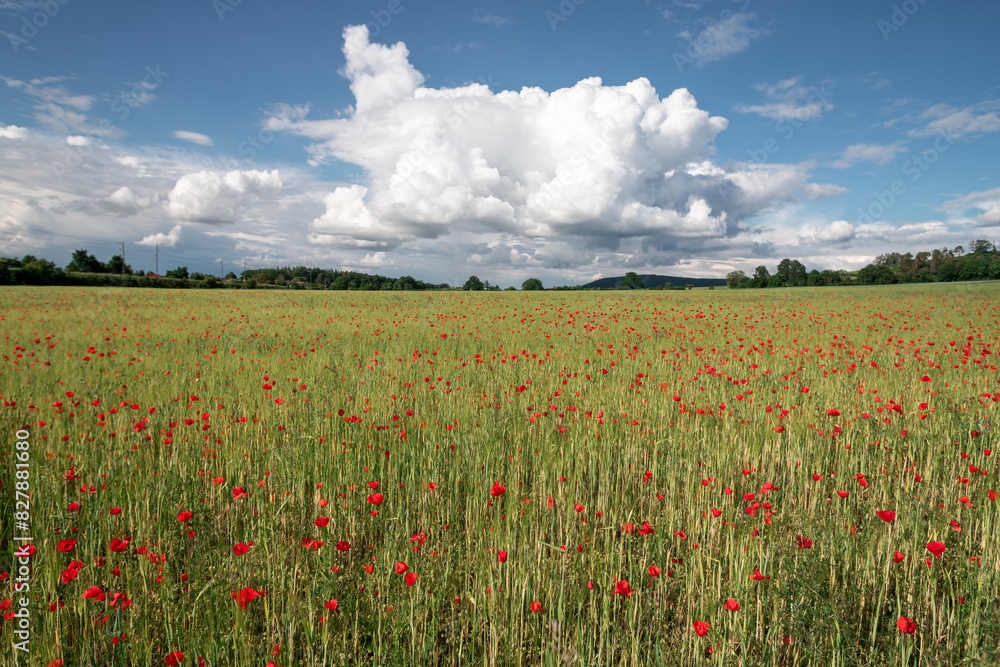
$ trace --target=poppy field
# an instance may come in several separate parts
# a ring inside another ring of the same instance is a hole
[[[96,666],[495,665],[955,665],[1000,663],[1000,512],[997,508],[1000,290],[995,284],[906,287],[664,292],[404,293],[8,288],[0,289],[0,498],[0,635],[4,664]]]

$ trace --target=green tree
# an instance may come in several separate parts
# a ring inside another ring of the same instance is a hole
[[[101,273],[105,272],[105,266],[85,249],[79,249],[73,253],[71,261],[66,267],[66,271],[88,273]]]
[[[768,286],[770,279],[770,274],[766,266],[762,265],[756,267],[753,277],[751,280],[751,287],[756,288],[764,288]]]
[[[728,288],[737,288],[740,284],[747,276],[742,270],[734,270],[726,274],[726,283]]]
[[[36,258],[30,255],[26,255],[21,261],[20,267],[16,271],[16,275],[14,281],[32,285],[43,285],[52,284],[58,276],[62,275],[62,270],[49,260]]]
[[[993,244],[989,240],[983,239],[976,239],[970,245],[969,252],[973,254],[988,253],[994,250]]]
[[[623,286],[628,289],[641,289],[645,286],[642,279],[636,272],[627,272],[624,278]]]
[[[524,291],[540,291],[544,289],[543,285],[541,280],[536,278],[529,278],[522,283],[521,289]]]
[[[777,269],[778,282],[780,286],[802,286],[806,285],[807,279],[807,274],[805,266],[800,261],[785,258],[779,263]]]
[[[186,266],[183,266],[167,271],[164,277],[183,279],[188,278],[189,274],[188,270]]]
[[[121,255],[114,255],[104,266],[105,272],[115,274],[131,274],[132,270],[131,265],[125,264]]]
[[[858,271],[858,278],[861,285],[881,285],[894,284],[896,281],[896,274],[890,266],[874,264],[870,264]]]
[[[473,275],[463,284],[463,290],[468,291],[484,291],[484,284],[477,276]]]

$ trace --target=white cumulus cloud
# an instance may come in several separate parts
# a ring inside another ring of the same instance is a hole
[[[265,123],[268,129],[295,133],[315,141],[308,149],[313,165],[336,160],[360,166],[367,175],[365,184],[338,187],[324,198],[326,212],[312,220],[309,239],[316,244],[371,249],[381,252],[407,243],[461,233],[507,235],[525,242],[532,239],[617,249],[624,239],[637,238],[654,250],[739,233],[741,222],[767,208],[801,197],[829,196],[844,190],[808,183],[807,169],[792,165],[740,165],[721,167],[713,162],[714,140],[729,122],[702,109],[688,89],[679,89],[662,98],[645,77],[614,87],[595,77],[552,92],[533,87],[495,92],[480,82],[453,88],[424,88],[424,77],[411,65],[405,44],[372,44],[365,26],[351,26],[344,30],[345,74],[357,103],[339,118],[310,121],[308,107],[277,106]],[[567,253],[537,253],[516,244],[480,255],[479,262],[502,256],[510,263],[547,260],[561,265]]]
[[[244,207],[260,198],[273,196],[280,192],[282,185],[281,177],[278,170],[267,171],[251,170],[245,171],[235,170],[227,173],[212,171],[203,171],[187,174],[178,179],[168,196],[167,211],[172,219],[206,223],[221,222],[235,222]]]
[[[27,139],[29,136],[28,130],[22,127],[11,125],[0,125],[0,138],[12,139],[13,140]]]
[[[158,233],[149,235],[137,242],[138,245],[151,246],[161,245],[170,248],[174,248],[182,236],[183,228],[181,225],[174,225],[168,233]]]

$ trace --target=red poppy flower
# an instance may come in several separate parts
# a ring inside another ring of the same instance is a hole
[[[884,522],[889,523],[894,520],[896,515],[893,511],[889,511],[876,511],[876,513]]]
[[[185,510],[179,513],[176,518],[180,522],[185,522],[193,517],[193,513]]]
[[[991,501],[996,501],[996,492],[993,490],[988,490],[988,495]]]
[[[648,567],[648,572],[651,577],[658,577],[661,573],[661,568],[655,564]]]
[[[644,521],[641,528],[638,531],[639,534],[644,535],[654,534],[654,530],[649,522]]]
[[[628,599],[635,591],[631,587],[627,580],[622,580],[617,582],[615,589],[611,592],[614,594],[618,594],[622,595]]]
[[[532,612],[537,613],[541,612],[543,608],[540,602],[536,600],[530,604],[529,608]]]
[[[837,494],[842,498],[846,498],[850,495],[848,491],[842,490],[837,490]]]
[[[504,551],[498,551],[498,559],[500,563],[504,563],[507,562],[508,556],[508,552]]]
[[[63,539],[58,542],[55,549],[59,552],[64,553],[72,551],[75,547],[77,543],[77,539]]]
[[[683,531],[674,531],[674,535],[679,537],[682,539],[686,539],[686,533]]]
[[[407,563],[401,561],[397,561],[394,566],[396,574],[402,574],[406,572],[409,568]]]
[[[121,513],[122,509],[123,508],[117,507],[113,507],[115,508],[111,508],[110,513],[112,515],[117,515]]]
[[[330,601],[324,604],[324,607],[330,611],[335,611],[338,606],[338,601],[335,599],[331,599]]]
[[[963,496],[965,497],[960,497],[958,500],[969,507],[974,507],[971,503],[970,498],[967,496]]]
[[[169,654],[166,659],[165,664],[170,667],[177,667],[183,661],[184,657],[184,652],[177,650]]]
[[[109,548],[112,551],[119,553],[123,552],[128,549],[130,538],[126,538],[124,541],[118,538],[113,538],[110,543]]]
[[[727,599],[724,605],[724,609],[732,611],[738,611],[740,608],[740,604],[736,601],[732,599]]]
[[[302,539],[301,544],[303,548],[310,549],[319,549],[323,544],[322,540],[317,540],[310,538],[306,537]]]
[[[908,634],[914,634],[917,628],[916,623],[911,619],[901,615],[897,621],[897,627],[899,631]]]
[[[235,555],[243,555],[249,552],[249,548],[253,543],[241,543],[234,545],[232,550]]]
[[[103,601],[106,597],[99,586],[94,586],[88,589],[82,594],[82,599],[94,599],[98,601]]]
[[[837,409],[833,408],[827,410],[827,416],[841,416],[841,412]]]
[[[717,518],[717,517],[721,516],[722,512],[722,510],[713,508],[711,511],[712,511],[713,516]]]
[[[634,525],[630,522],[626,522],[622,527],[622,532],[628,534],[633,533],[635,529]]]
[[[231,591],[231,598],[236,601],[241,610],[246,610],[248,605],[248,604],[258,597],[259,597],[267,594],[263,591],[257,591],[250,587],[245,587],[238,593],[235,591]]]
[[[417,574],[413,572],[407,572],[404,577],[405,583],[407,587],[412,587],[416,582],[417,578]]]
[[[381,505],[384,499],[383,494],[379,493],[375,493],[368,496],[368,503],[374,505]]]
[[[905,555],[899,552],[900,551],[895,551],[893,558],[894,563],[898,563],[897,564],[901,562],[905,559]]]
[[[812,547],[812,540],[809,538],[805,538],[801,535],[797,535],[796,543],[799,549],[808,549]]]
[[[68,584],[72,581],[79,575],[80,565],[73,566],[79,563],[79,561],[74,561],[61,575],[61,580],[64,584]]]
[[[759,569],[755,568],[753,574],[749,575],[749,580],[761,580],[770,579],[770,576],[765,576],[760,573]]]
[[[336,545],[337,551],[345,551],[349,550],[351,546],[349,542],[345,541],[339,541]]]
[[[499,481],[495,482],[490,491],[491,497],[498,497],[506,492],[506,488],[501,485]]]
[[[73,501],[75,502],[70,503],[67,508],[70,511],[75,511],[79,510],[79,502],[77,501]]]
[[[931,541],[925,546],[936,558],[940,558],[945,550],[945,544],[939,541]]]
[[[693,621],[693,627],[698,636],[703,637],[706,635],[710,627],[708,623],[701,621]]]

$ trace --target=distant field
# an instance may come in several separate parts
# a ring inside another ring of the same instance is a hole
[[[30,541],[30,656],[12,649],[17,666],[200,665],[364,665],[997,664],[1000,660],[1000,513],[997,509],[1000,287],[996,284],[687,292],[386,293],[0,288],[0,425],[0,574],[13,584],[19,573],[13,550]],[[6,647],[16,643],[21,593],[7,592],[0,636]]]

